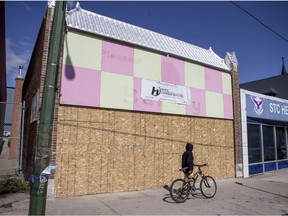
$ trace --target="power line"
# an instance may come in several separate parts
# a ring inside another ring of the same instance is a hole
[[[288,43],[288,39],[287,39],[274,30],[270,27],[265,24],[260,20],[252,14],[247,11],[234,2],[232,1],[230,1],[230,2],[243,11],[253,18],[257,21],[262,25],[274,33],[282,39]]]

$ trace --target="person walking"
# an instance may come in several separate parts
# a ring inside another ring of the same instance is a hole
[[[194,162],[193,149],[193,145],[191,143],[187,143],[186,146],[186,150],[182,155],[182,168],[186,168],[186,167],[189,169],[185,169],[184,172],[184,181],[187,182],[188,180],[188,176],[193,172]]]

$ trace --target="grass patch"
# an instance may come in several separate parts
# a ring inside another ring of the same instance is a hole
[[[3,178],[0,178],[0,195],[12,193],[29,193],[30,189],[29,182],[24,180],[23,178],[19,177],[7,177]]]

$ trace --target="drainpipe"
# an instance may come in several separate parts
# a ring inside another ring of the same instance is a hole
[[[30,194],[29,215],[45,215],[47,194],[48,176],[42,172],[49,166],[53,124],[57,81],[62,42],[64,28],[66,8],[66,1],[56,1],[55,11],[54,14],[51,34],[46,73],[41,110],[40,115],[39,132],[37,140],[33,174],[31,177],[32,186],[31,187]]]

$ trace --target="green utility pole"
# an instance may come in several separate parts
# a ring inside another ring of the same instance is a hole
[[[57,81],[60,57],[64,28],[66,9],[66,1],[56,1],[56,4],[54,13],[48,57],[46,73],[40,117],[39,131],[38,138],[37,142],[33,176],[31,176],[32,188],[31,186],[30,196],[29,215],[45,215],[46,206],[47,190],[48,177],[40,174],[49,166],[50,154],[52,135],[54,111],[56,92]]]

